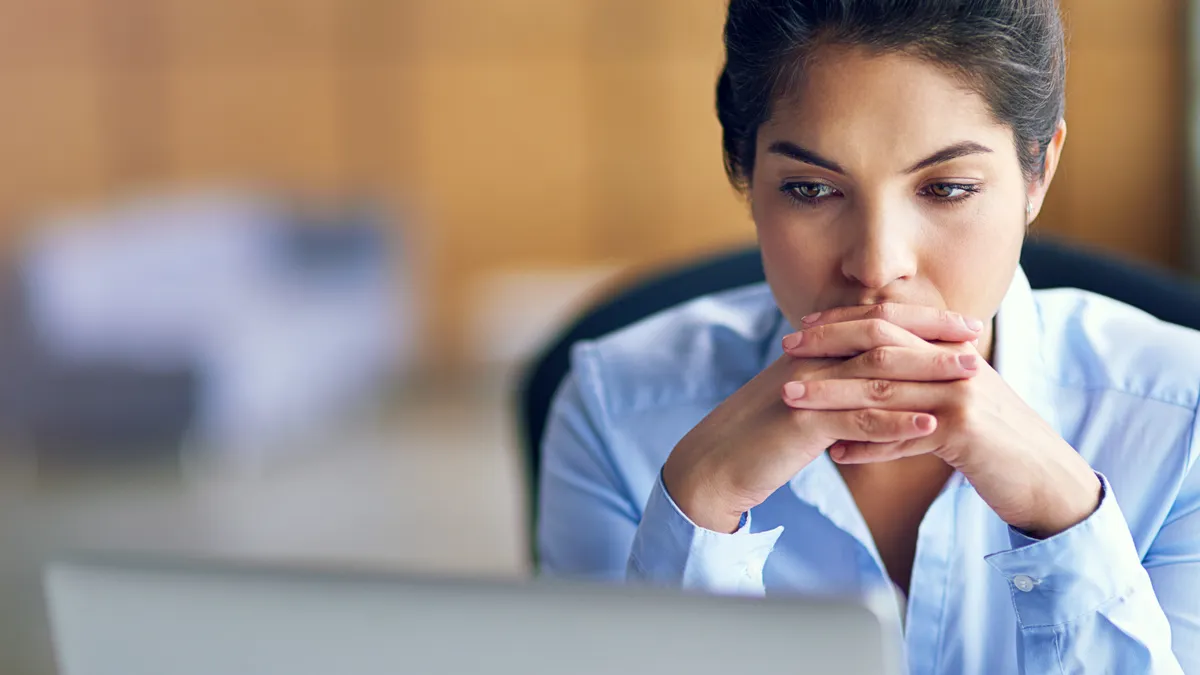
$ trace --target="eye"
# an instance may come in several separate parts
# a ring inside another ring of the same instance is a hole
[[[828,198],[840,194],[837,189],[827,183],[813,182],[789,182],[780,187],[780,191],[794,201],[807,205],[816,205]]]
[[[950,183],[932,183],[922,189],[921,194],[932,198],[936,201],[947,202],[957,202],[968,198],[974,194],[979,192],[980,186],[976,184]]]

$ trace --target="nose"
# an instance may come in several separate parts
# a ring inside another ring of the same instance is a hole
[[[882,289],[897,281],[911,278],[917,271],[916,239],[919,232],[919,225],[906,215],[900,207],[887,208],[881,205],[873,207],[867,206],[854,216],[855,223],[846,223],[846,238],[841,267],[842,274],[849,280],[869,289]]]

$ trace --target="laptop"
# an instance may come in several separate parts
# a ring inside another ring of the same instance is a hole
[[[635,587],[540,581],[463,580],[366,571],[334,571],[194,560],[135,558],[79,558],[51,563],[45,573],[46,592],[61,675],[395,675],[399,673],[461,675],[626,675],[772,673],[893,675],[902,671],[895,603],[829,599],[723,597]]]

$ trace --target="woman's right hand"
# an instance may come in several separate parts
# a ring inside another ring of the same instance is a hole
[[[735,532],[744,513],[762,502],[837,441],[895,442],[929,435],[937,426],[933,416],[922,412],[869,409],[849,410],[794,410],[783,403],[785,383],[826,379],[864,379],[880,381],[953,381],[972,377],[977,371],[962,367],[953,350],[935,349],[930,342],[967,343],[980,337],[959,315],[931,308],[908,305],[879,305],[881,318],[827,324],[785,337],[787,352],[718,406],[676,445],[663,468],[663,483],[674,502],[698,526],[718,532]],[[883,349],[906,352],[902,358],[879,358]],[[798,351],[795,340],[803,340],[804,359],[786,353]]]

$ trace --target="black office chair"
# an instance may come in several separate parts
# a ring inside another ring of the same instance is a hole
[[[584,313],[537,356],[524,373],[518,394],[519,419],[526,458],[533,514],[530,521],[535,523],[541,444],[552,398],[569,370],[569,351],[574,342],[601,337],[657,312],[704,295],[764,281],[762,262],[757,248],[747,248],[695,262],[640,281]],[[1200,330],[1200,286],[1154,269],[1052,241],[1030,239],[1022,249],[1021,264],[1033,288],[1073,287],[1095,292],[1140,308],[1162,320]]]

